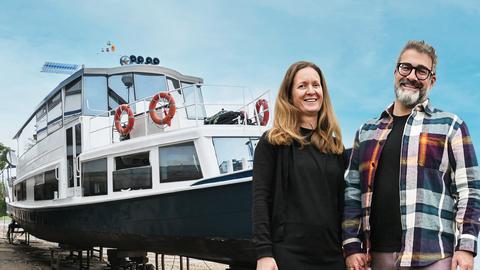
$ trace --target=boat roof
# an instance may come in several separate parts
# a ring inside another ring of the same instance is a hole
[[[167,76],[172,77],[181,81],[193,83],[203,83],[203,79],[199,77],[191,76],[182,74],[175,70],[168,68],[160,66],[152,65],[127,65],[123,66],[110,68],[83,68],[79,70],[58,84],[36,107],[12,139],[17,139],[20,135],[29,122],[36,114],[36,113],[45,103],[47,101],[59,92],[60,92],[62,88],[83,75],[104,75],[108,76],[117,74],[121,74],[133,72],[139,73],[162,74]]]

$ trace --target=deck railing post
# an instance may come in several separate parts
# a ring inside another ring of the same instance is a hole
[[[145,132],[145,136],[149,135],[148,134],[148,119],[147,119],[149,116],[150,111],[149,110],[149,106],[147,110],[146,108],[144,111],[144,118]],[[146,102],[146,97],[143,101],[144,106]]]
[[[196,122],[195,120],[196,126],[200,125],[198,123],[198,118],[197,101],[197,93],[196,88],[197,90],[198,86],[196,83],[193,90],[194,92],[194,100],[195,112],[195,116]]]

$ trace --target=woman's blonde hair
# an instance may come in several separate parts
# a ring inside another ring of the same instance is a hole
[[[294,140],[300,143],[301,147],[309,143],[306,139],[300,132],[300,110],[293,105],[292,91],[294,78],[299,70],[309,67],[313,68],[319,74],[323,91],[323,99],[321,109],[318,114],[318,123],[311,137],[311,143],[323,153],[328,153],[339,154],[343,152],[343,146],[341,133],[338,122],[335,116],[331,103],[325,79],[323,74],[319,67],[310,62],[300,61],[291,65],[287,71],[281,84],[275,105],[274,118],[273,126],[268,133],[268,139],[271,144],[278,145],[290,145]]]

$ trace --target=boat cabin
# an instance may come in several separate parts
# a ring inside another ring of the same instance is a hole
[[[13,201],[25,205],[43,207],[51,205],[53,201],[69,204],[145,195],[177,189],[192,188],[200,180],[213,179],[251,169],[254,149],[268,119],[268,108],[263,95],[247,103],[246,98],[249,94],[243,87],[205,86],[201,78],[184,75],[174,70],[159,66],[133,65],[114,68],[83,68],[60,83],[36,108],[14,137],[17,141],[18,164],[16,173],[17,177],[13,183]],[[152,101],[161,91],[167,95],[159,98],[158,103]],[[241,102],[225,102],[232,97],[232,92]],[[205,99],[205,95],[216,98],[217,102],[210,103]],[[220,121],[225,115],[234,115],[225,122]],[[169,122],[164,121],[173,111],[174,115]]]

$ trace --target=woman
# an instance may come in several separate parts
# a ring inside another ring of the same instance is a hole
[[[334,114],[324,77],[320,69],[313,63],[301,61],[291,65],[287,71],[279,90],[275,106],[273,127],[263,135],[256,147],[253,171],[254,194],[253,209],[253,238],[257,254],[257,270],[272,270],[345,269],[341,246],[341,231],[340,226],[343,203],[344,185],[343,175],[345,168],[344,150],[339,125]]]

